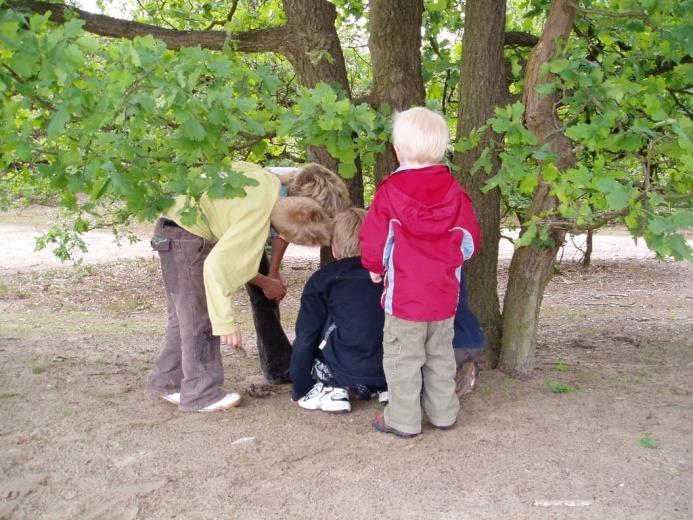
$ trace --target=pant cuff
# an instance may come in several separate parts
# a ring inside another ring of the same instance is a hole
[[[385,408],[384,417],[385,423],[389,426],[403,433],[412,434],[416,435],[421,433],[421,428],[419,424],[419,427],[408,425],[395,421],[389,420],[387,412],[387,407]]]

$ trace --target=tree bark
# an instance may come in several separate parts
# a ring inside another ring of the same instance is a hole
[[[473,130],[483,125],[507,96],[507,83],[503,58],[504,26],[506,7],[506,0],[468,0],[465,9],[465,27],[462,44],[461,75],[459,95],[457,137],[466,136]],[[454,164],[459,167],[458,178],[471,197],[482,229],[482,244],[476,255],[465,267],[470,307],[483,324],[489,350],[489,361],[491,366],[497,365],[501,334],[501,319],[497,287],[497,269],[500,234],[500,192],[496,188],[482,195],[481,189],[489,178],[495,175],[499,165],[497,152],[493,154],[493,169],[488,173],[482,170],[471,176],[469,172],[482,151],[491,139],[500,145],[501,137],[490,130],[483,139],[478,148],[463,154],[454,154]]]
[[[591,266],[591,258],[593,250],[593,242],[594,230],[591,226],[587,231],[586,240],[586,247],[582,262],[582,268],[587,269]]]
[[[348,98],[352,97],[347,75],[345,62],[340,41],[337,34],[335,24],[337,14],[335,6],[324,0],[284,0],[283,4],[287,19],[286,27],[291,32],[291,37],[280,52],[286,56],[298,74],[302,84],[310,88],[321,82],[338,84],[342,86]],[[363,183],[360,163],[357,163],[357,172],[355,176],[346,180],[352,204],[363,206]],[[309,147],[308,156],[310,161],[320,163],[338,173],[338,161],[330,156],[324,148]],[[317,51],[327,51],[332,60],[325,59],[315,60]]]
[[[531,246],[522,247],[516,250],[511,261],[508,286],[505,297],[503,313],[503,332],[501,354],[499,365],[502,371],[514,377],[527,378],[533,371],[536,343],[536,335],[540,309],[545,288],[553,272],[553,265],[557,251],[564,240],[566,232],[556,227],[549,227],[549,233],[555,245],[541,249]],[[549,73],[540,76],[539,71],[542,65],[559,54],[561,42],[565,42],[570,34],[577,13],[572,0],[554,0],[538,44],[534,47],[526,69],[524,98],[525,108],[525,126],[537,135],[542,143],[548,143],[551,150],[557,156],[556,166],[562,173],[575,164],[572,143],[564,134],[563,127],[555,111],[556,96],[542,96],[536,91],[537,86],[552,81],[553,75]],[[528,222],[533,216],[552,211],[557,207],[558,201],[550,192],[551,186],[540,178],[527,217]]]
[[[421,61],[421,23],[423,12],[423,0],[372,0],[369,7],[369,47],[372,63],[373,85],[370,97],[371,105],[377,109],[386,102],[394,112],[414,106],[424,105],[425,99]],[[376,157],[375,179],[377,183],[396,168],[396,159],[392,147],[388,146],[384,152]]]

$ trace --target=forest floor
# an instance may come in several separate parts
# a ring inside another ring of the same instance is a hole
[[[10,242],[0,254],[0,519],[243,519],[296,518],[565,519],[688,519],[693,514],[693,264],[661,262],[626,248],[631,239],[600,240],[592,267],[587,270],[565,260],[547,288],[541,313],[535,373],[531,379],[519,382],[484,366],[476,392],[463,398],[457,429],[438,432],[425,423],[422,436],[405,441],[373,431],[369,421],[382,407],[375,401],[355,401],[352,413],[339,415],[304,411],[289,401],[289,386],[263,386],[246,295],[236,295],[246,347],[242,352],[225,351],[226,386],[244,394],[241,408],[205,415],[179,412],[172,404],[143,395],[143,381],[159,350],[165,323],[164,298],[157,259],[141,248],[116,261],[113,253],[78,266],[53,266],[17,249],[31,239],[26,227],[41,227],[46,220],[27,215],[0,215],[0,234]],[[296,250],[286,258],[283,272],[290,290],[282,305],[282,320],[291,337],[302,286],[318,265],[316,253]],[[509,261],[501,255],[500,294],[504,291]]]

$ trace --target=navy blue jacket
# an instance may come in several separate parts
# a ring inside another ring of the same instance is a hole
[[[310,375],[314,359],[322,357],[336,380],[345,385],[354,385],[358,384],[376,387],[386,385],[382,366],[384,313],[380,303],[383,285],[372,282],[366,269],[362,267],[360,257],[351,257],[338,260],[328,264],[313,274],[308,280],[302,293],[300,309],[296,323],[296,338],[293,345],[290,368],[294,400],[301,398],[309,391],[315,382]],[[319,346],[331,325],[337,326],[327,335],[325,347],[320,351]]]
[[[468,302],[465,277],[463,272],[461,276],[460,285],[459,299],[454,321],[454,328],[453,347],[472,350],[477,349],[485,348],[485,335],[478,319],[473,313],[469,307]]]

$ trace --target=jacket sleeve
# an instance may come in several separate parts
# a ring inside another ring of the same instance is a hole
[[[467,261],[479,250],[481,238],[481,233],[480,228],[473,206],[470,196],[466,192],[462,191],[462,200],[460,206],[460,210],[457,218],[459,227],[463,229],[462,249],[463,257],[463,261]]]
[[[307,282],[302,293],[300,307],[295,327],[296,337],[293,345],[290,363],[290,373],[293,386],[292,398],[297,401],[310,390],[314,383],[311,374],[313,362],[318,353],[323,330],[328,317],[326,297],[320,286],[320,271],[317,271]]]
[[[260,261],[269,230],[269,220],[257,219],[250,219],[242,226],[234,226],[227,230],[211,251],[204,264],[204,281],[209,315],[214,335],[225,335],[236,331],[233,303],[231,296],[240,288],[258,273]]]
[[[376,193],[362,225],[359,235],[360,246],[361,250],[361,262],[364,268],[371,272],[382,274],[384,270],[384,250],[388,235],[388,229],[390,217],[390,213],[385,192],[385,185],[383,182]]]

